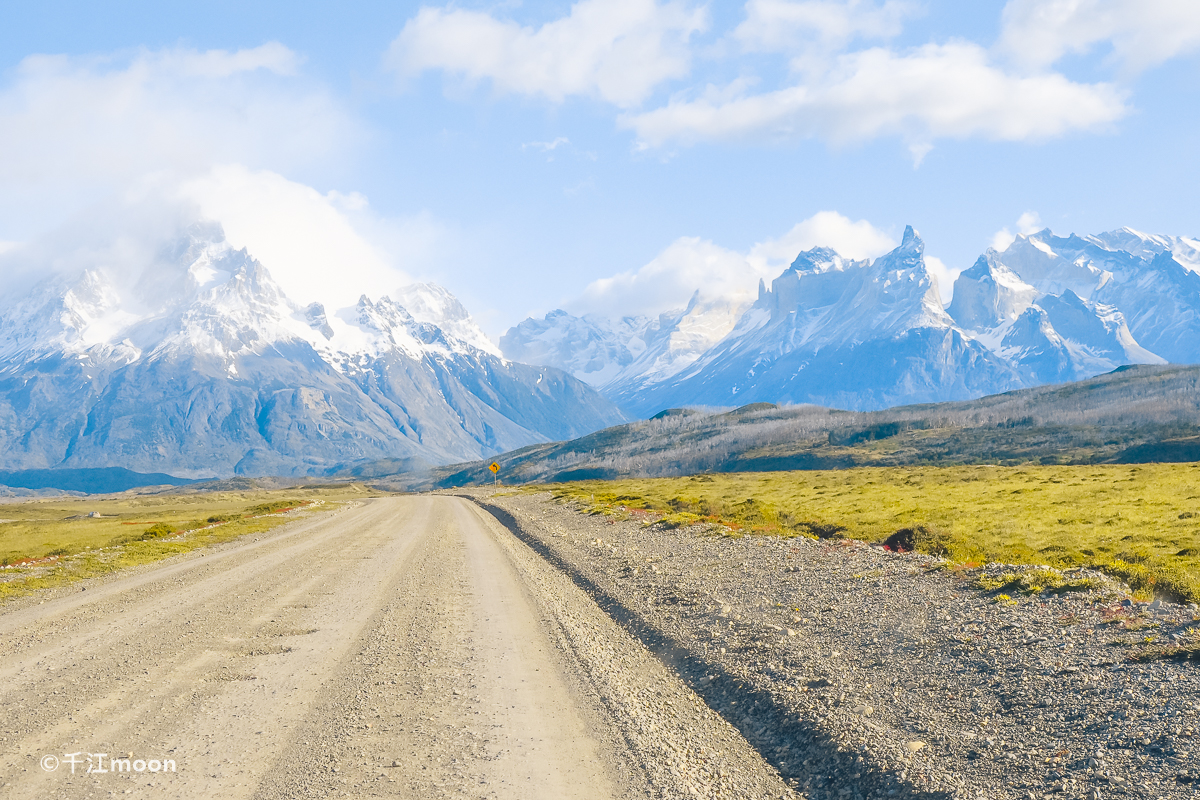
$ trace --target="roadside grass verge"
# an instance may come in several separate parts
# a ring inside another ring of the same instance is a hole
[[[1089,567],[1125,581],[1141,597],[1157,596],[1200,603],[1200,464],[1149,464],[1132,466],[914,467],[702,475],[680,478],[589,481],[528,488],[552,491],[558,499],[578,501],[591,513],[623,516],[640,515],[671,528],[706,522],[727,526],[737,535],[756,534],[859,539],[943,556],[962,565],[1001,563],[1050,566],[1060,570]],[[994,589],[1029,590],[1016,579]]]
[[[334,488],[109,497],[104,499],[54,499],[0,504],[0,601],[41,589],[57,587],[265,531],[290,521],[282,512],[295,508],[322,507],[367,494],[365,487],[354,485]]]

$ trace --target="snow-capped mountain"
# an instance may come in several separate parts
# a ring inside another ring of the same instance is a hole
[[[554,310],[540,320],[529,318],[509,330],[500,340],[500,347],[506,357],[527,363],[551,366],[561,369],[594,386],[604,386],[645,350],[645,343],[642,337],[651,322],[649,318],[637,316],[609,320],[593,316],[578,317],[561,310]]]
[[[1125,364],[1165,363],[1164,359],[1138,345],[1118,307],[1082,299],[1068,284],[1094,295],[1100,287],[1113,285],[1113,272],[1096,264],[1096,258],[1068,263],[1044,241],[1033,237],[1022,237],[1002,254],[990,249],[957,278],[949,313],[963,330],[1019,369],[1027,386],[1092,377]],[[1045,292],[1025,281],[1004,262],[1018,264],[1041,284],[1059,294]],[[1101,263],[1110,266],[1114,255],[1106,252]]]
[[[502,355],[500,350],[480,329],[460,302],[444,288],[434,284],[420,283],[399,289],[396,300],[412,317],[416,322],[433,325],[459,341],[475,349],[498,357]]]
[[[1145,261],[1150,261],[1162,253],[1169,253],[1179,263],[1194,272],[1200,271],[1200,240],[1193,238],[1146,234],[1127,227],[1088,237],[1110,251],[1123,251]]]
[[[812,403],[847,408],[873,408],[901,403],[966,398],[1021,385],[1012,367],[957,329],[941,304],[936,281],[924,265],[924,244],[910,226],[898,248],[872,262],[847,260],[828,248],[818,248],[802,253],[769,288],[761,287],[758,299],[725,338],[672,379],[649,388],[628,407],[633,412],[653,413],[652,409],[686,405],[737,405],[758,401]]]
[[[541,320],[527,319],[507,332],[499,341],[505,357],[532,363],[555,366],[600,389],[605,395],[619,404],[636,405],[638,395],[646,388],[671,378],[686,368],[731,331],[746,308],[746,304],[726,298],[706,297],[697,289],[685,308],[650,317],[629,316],[610,321],[593,315],[578,317],[561,310],[552,311]]]
[[[454,297],[437,285],[417,285],[400,290],[398,299],[362,297],[353,307],[329,310],[317,303],[301,307],[284,294],[261,263],[227,243],[218,225],[195,225],[162,251],[153,263],[133,273],[100,265],[77,274],[52,275],[0,309],[0,466],[9,469],[116,466],[181,475],[319,473],[347,463],[387,458],[439,464],[472,459],[540,441],[573,437],[623,420],[614,406],[585,385],[556,369],[523,365],[503,358]]]
[[[809,402],[863,410],[904,403],[964,399],[1026,386],[1081,379],[1133,363],[1200,363],[1200,242],[1190,238],[1148,235],[1126,228],[1093,236],[1056,237],[1048,230],[1018,238],[1002,253],[990,249],[956,280],[951,306],[943,308],[935,281],[924,263],[924,245],[910,226],[898,248],[872,262],[849,260],[824,247],[804,252],[767,288],[760,284],[759,299],[727,328],[728,316],[717,315],[708,329],[727,332],[702,350],[695,348],[677,370],[656,372],[645,358],[623,354],[616,368],[595,348],[589,354],[601,391],[631,413],[647,416],[667,407],[685,405],[737,405],[752,401]],[[553,340],[559,363],[571,367],[573,354],[582,352],[570,324],[579,319],[557,312],[542,321],[527,320],[501,340],[509,357],[511,345],[539,364],[540,353],[525,349],[533,331]],[[590,329],[612,333],[603,320],[584,318]],[[651,341],[649,324],[636,331],[639,347]],[[691,309],[691,325],[704,325],[704,309]],[[600,367],[612,369],[620,378],[609,378]]]
[[[977,338],[989,344],[994,351],[1020,368],[1029,386],[1093,377],[1125,364],[1163,364],[1165,360],[1138,345],[1129,331],[1123,316],[1115,307],[1084,301],[1068,289],[1061,295],[1048,295],[1026,309],[1012,322],[985,332],[976,332]]]
[[[1197,241],[1193,239],[1147,235],[1125,228],[1096,236],[1056,237],[1048,230],[1019,238],[997,258],[1044,294],[1058,295],[1068,288],[1083,299],[1114,307],[1122,313],[1137,344],[1172,363],[1200,363],[1200,280]]]
[[[698,289],[684,309],[663,314],[648,323],[639,336],[640,353],[613,378],[601,387],[601,391],[619,405],[636,407],[642,394],[653,386],[670,380],[686,369],[733,329],[748,306],[744,303],[726,298],[703,297]]]
[[[960,274],[954,285],[952,302],[947,310],[951,317],[964,328],[984,331],[1012,322],[1024,311],[1035,302],[1040,293],[1036,288],[1026,283],[1013,271],[1000,262],[996,251],[989,249],[973,266]]]

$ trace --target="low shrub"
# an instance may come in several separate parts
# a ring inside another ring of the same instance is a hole
[[[175,528],[163,522],[159,522],[152,525],[144,531],[140,538],[144,541],[170,535],[176,532]]]
[[[253,506],[245,510],[246,516],[255,516],[275,513],[294,508],[301,505],[301,501],[293,499],[282,499]]]

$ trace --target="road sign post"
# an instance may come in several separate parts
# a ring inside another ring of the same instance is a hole
[[[494,477],[494,485],[498,485],[498,473],[500,469],[500,465],[496,462],[494,462],[489,465],[489,470],[493,473]]]

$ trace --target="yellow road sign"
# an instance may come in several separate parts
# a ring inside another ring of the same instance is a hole
[[[493,463],[489,465],[489,469],[495,474],[500,470],[500,465],[494,461]]]

